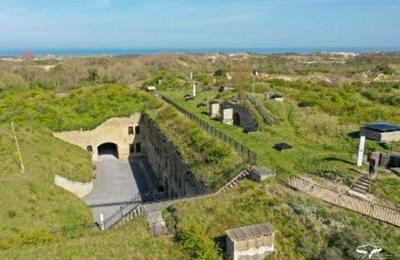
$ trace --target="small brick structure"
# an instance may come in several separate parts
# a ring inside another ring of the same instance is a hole
[[[275,233],[277,232],[274,226],[270,223],[263,223],[249,226],[226,230],[226,251],[228,259],[237,260],[243,259],[250,260],[259,260],[263,259],[270,254],[275,250],[274,243],[275,245]]]

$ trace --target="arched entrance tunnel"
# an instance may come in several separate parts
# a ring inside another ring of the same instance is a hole
[[[97,147],[98,156],[105,155],[112,155],[117,158],[119,158],[118,149],[118,148],[117,144],[113,143],[103,143]]]
[[[233,124],[237,126],[240,126],[241,124],[240,116],[239,113],[234,113],[233,116]]]

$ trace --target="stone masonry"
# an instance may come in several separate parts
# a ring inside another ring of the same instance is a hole
[[[119,158],[125,160],[132,154],[136,156],[144,155],[145,147],[143,144],[143,139],[140,130],[139,122],[141,117],[140,113],[133,113],[130,117],[120,118],[112,118],[107,120],[93,130],[70,131],[53,133],[56,137],[65,141],[79,146],[92,153],[92,160],[96,162],[98,155],[98,147],[105,143],[112,143],[117,145]],[[140,149],[137,149],[139,143]]]
[[[180,156],[175,147],[164,135],[156,125],[153,120],[145,116],[144,115],[141,123],[143,127],[147,159],[157,178],[159,190],[161,192],[166,192],[169,198],[174,198],[186,196],[193,196],[204,192],[204,185],[192,175],[191,171]]]

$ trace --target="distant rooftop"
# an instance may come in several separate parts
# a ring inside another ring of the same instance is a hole
[[[226,231],[227,236],[233,241],[239,241],[252,239],[261,237],[266,235],[270,235],[277,231],[276,230],[274,226],[270,223],[265,223],[261,224],[258,224],[250,226],[242,227],[234,229],[230,229]]]
[[[400,126],[391,124],[392,123],[383,122],[378,123],[366,124],[364,127],[368,129],[380,132],[387,132],[400,131]]]

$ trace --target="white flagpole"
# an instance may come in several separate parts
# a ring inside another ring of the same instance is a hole
[[[20,150],[20,149],[16,135],[13,122],[11,122],[11,126],[12,130],[16,145],[18,153],[21,166],[21,172],[23,173],[25,172],[25,168],[23,163],[22,156]]]

